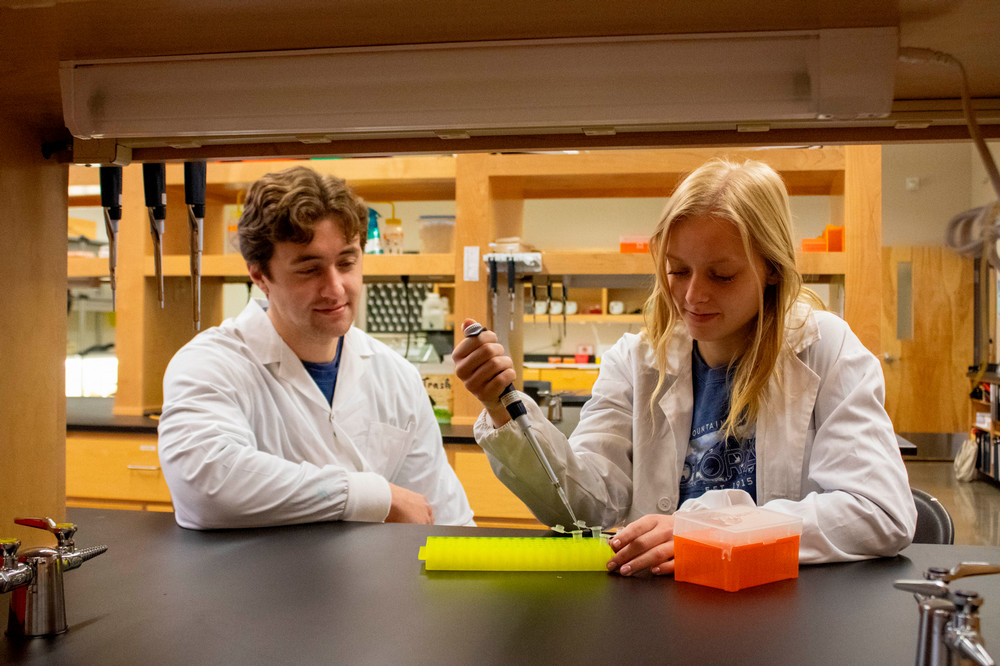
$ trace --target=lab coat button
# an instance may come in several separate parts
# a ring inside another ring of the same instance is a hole
[[[673,507],[673,505],[669,498],[663,497],[658,500],[657,505],[658,509],[662,511],[670,511]]]

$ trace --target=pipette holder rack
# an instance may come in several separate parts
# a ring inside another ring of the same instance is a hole
[[[479,571],[607,571],[607,563],[614,554],[605,536],[584,539],[582,531],[573,531],[571,538],[547,537],[428,537],[426,545],[420,548],[418,558],[424,561],[426,570]]]
[[[47,530],[57,538],[57,548],[41,547],[30,548],[18,553],[22,541],[15,538],[0,538],[3,559],[0,571],[0,593],[11,592],[7,634],[14,637],[37,637],[64,633],[67,629],[63,580],[63,573],[79,567],[84,562],[105,552],[108,546],[96,546],[77,550],[73,540],[78,527],[72,523],[55,523],[53,519],[47,518],[15,518],[15,524]]]
[[[978,611],[984,600],[974,591],[953,591],[947,586],[950,581],[964,577],[1000,573],[1000,565],[978,562],[963,562],[950,569],[935,567],[929,568],[921,579],[895,581],[894,587],[914,593],[919,609],[919,621],[916,656],[916,666],[957,666],[961,664],[977,664],[981,666],[993,666],[994,661],[986,650],[981,631]]]
[[[514,261],[515,273],[537,273],[542,271],[542,254],[539,252],[515,252],[511,253],[503,252],[485,253],[482,258],[485,263],[496,262],[498,272],[506,272],[510,261]]]

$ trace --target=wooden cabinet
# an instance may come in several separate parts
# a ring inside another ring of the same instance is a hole
[[[67,434],[66,457],[66,486],[67,506],[72,507],[172,511],[171,497],[160,467],[156,433],[83,432],[71,431]],[[479,526],[545,528],[531,513],[523,503],[495,478],[485,455],[477,445],[445,444],[447,458],[465,489]]]
[[[453,307],[457,320],[467,317],[489,322],[487,271],[481,259],[495,238],[521,236],[524,200],[532,198],[667,196],[686,174],[713,156],[761,159],[780,171],[792,195],[842,195],[841,220],[830,220],[845,225],[845,252],[798,254],[800,270],[810,276],[843,280],[845,288],[844,316],[864,343],[876,354],[880,351],[881,290],[873,287],[881,276],[880,149],[877,145],[757,150],[747,149],[613,150],[574,154],[483,154],[310,160],[309,167],[345,178],[367,201],[456,200],[455,252],[436,255],[365,256],[365,279],[388,279],[402,275],[454,284]],[[129,415],[158,410],[162,401],[161,376],[172,355],[193,336],[188,268],[188,236],[181,164],[167,164],[168,215],[164,237],[165,307],[159,308],[153,274],[152,246],[142,190],[141,166],[135,163],[124,170],[124,214],[119,233],[117,344],[119,382],[114,412]],[[223,253],[225,234],[224,205],[237,203],[240,192],[263,174],[290,166],[292,161],[209,163],[202,289],[202,329],[221,322],[223,283],[248,280],[241,256]],[[616,249],[543,250],[542,276],[649,276],[653,270],[648,254],[621,254]],[[455,392],[454,423],[470,425],[481,408],[472,396],[460,389]],[[107,274],[106,260],[70,258],[70,276]],[[97,184],[97,168],[72,167],[70,184]],[[510,340],[511,353],[520,366],[523,320],[517,317]],[[70,205],[99,204],[96,194],[71,198]]]
[[[477,445],[447,444],[445,446],[449,462],[455,471],[465,490],[474,514],[477,525],[483,527],[519,527],[541,529],[548,527],[540,523],[521,501],[496,478],[491,469],[486,455]]]
[[[72,432],[67,433],[66,454],[66,497],[68,507],[107,508],[172,511],[170,494],[161,470],[157,450],[156,433]]]

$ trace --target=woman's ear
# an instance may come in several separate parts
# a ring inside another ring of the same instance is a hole
[[[775,285],[780,281],[780,277],[778,273],[773,266],[769,266],[767,275],[766,280],[766,285]]]

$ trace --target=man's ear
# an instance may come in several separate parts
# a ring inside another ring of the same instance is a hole
[[[259,264],[255,263],[247,262],[247,267],[249,275],[254,284],[267,296],[268,294],[268,290],[265,283],[265,278]]]

